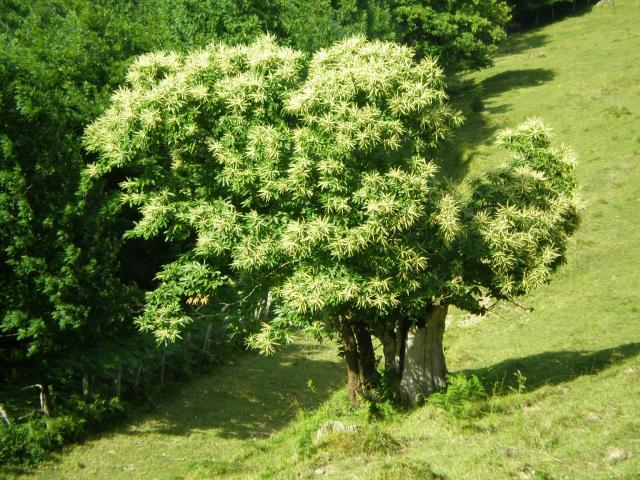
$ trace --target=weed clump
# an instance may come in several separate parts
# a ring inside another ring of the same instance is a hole
[[[363,454],[369,455],[380,454],[388,454],[397,452],[402,448],[402,444],[391,435],[375,425],[372,425],[353,432],[333,432],[324,436],[316,445],[316,449],[324,451],[334,455],[347,456],[351,457]]]
[[[394,479],[413,480],[446,480],[447,477],[434,472],[430,465],[420,460],[410,459],[403,459],[399,461],[394,461],[382,464],[379,469],[376,469],[376,473],[369,479],[374,480],[390,480]]]
[[[468,419],[480,416],[487,409],[487,392],[479,379],[475,374],[468,378],[465,374],[461,373],[456,375],[451,375],[447,377],[448,383],[448,387],[446,391],[433,394],[428,399],[428,403],[443,409],[458,418]]]

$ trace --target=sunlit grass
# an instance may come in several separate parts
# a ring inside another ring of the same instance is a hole
[[[574,146],[580,161],[577,171],[585,199],[584,223],[570,245],[569,260],[550,284],[521,302],[531,313],[513,305],[503,305],[479,324],[456,326],[464,315],[454,311],[446,339],[449,369],[479,375],[490,395],[487,405],[476,417],[459,419],[431,405],[369,425],[365,413],[351,410],[341,389],[344,373],[334,347],[300,344],[274,357],[246,356],[212,374],[174,388],[154,412],[111,433],[65,451],[61,458],[32,473],[35,478],[294,478],[427,479],[445,475],[450,479],[640,479],[640,148],[640,1],[616,0],[587,13],[511,39],[493,68],[461,78],[457,87],[457,102],[468,117],[466,125],[446,150],[446,172],[457,180],[478,174],[502,161],[491,141],[497,129],[516,125],[530,116],[540,117],[555,130],[556,140]],[[316,429],[328,418],[362,425],[359,436],[347,439],[339,435],[317,445],[315,438]],[[366,448],[372,437],[390,448]],[[627,459],[615,459],[614,449],[622,450]]]

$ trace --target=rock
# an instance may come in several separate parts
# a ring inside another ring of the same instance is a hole
[[[486,319],[491,315],[488,310],[481,314],[470,314],[463,319],[458,322],[458,326],[464,328],[468,328],[476,325]],[[485,296],[481,299],[479,303],[482,308],[487,309],[491,307],[493,302],[490,297]]]
[[[518,475],[521,480],[529,480],[535,478],[535,477],[537,473],[535,469],[529,465],[525,465],[525,466],[521,468],[518,472]]]
[[[517,456],[517,449],[509,447],[508,447],[504,449],[503,453],[505,457],[512,458]]]
[[[614,463],[619,461],[626,460],[629,456],[628,452],[622,448],[616,447],[610,447],[607,451],[606,455],[608,463]]]
[[[351,433],[356,432],[360,429],[359,425],[355,424],[346,424],[342,422],[332,420],[324,423],[316,433],[316,442],[326,435],[330,433],[339,432]]]
[[[335,467],[334,467],[330,465],[326,465],[328,466],[318,468],[314,470],[314,474],[317,475],[331,475],[335,473],[336,471]]]

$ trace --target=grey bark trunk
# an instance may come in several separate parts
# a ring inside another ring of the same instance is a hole
[[[443,348],[443,336],[445,328],[445,321],[448,308],[444,306],[436,306],[427,318],[425,327],[413,325],[409,328],[406,339],[402,376],[400,382],[399,393],[401,402],[407,405],[414,405],[429,395],[446,387],[446,365]]]

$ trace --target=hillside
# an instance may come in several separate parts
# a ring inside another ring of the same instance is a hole
[[[365,412],[351,411],[341,390],[344,373],[335,348],[302,341],[273,357],[243,356],[232,364],[171,390],[152,413],[79,446],[67,448],[59,458],[32,472],[4,472],[42,479],[99,478],[316,478],[405,479],[409,478],[490,479],[640,479],[640,282],[640,48],[640,1],[612,0],[587,13],[509,39],[493,68],[462,77],[454,86],[457,101],[468,121],[446,149],[446,172],[458,182],[501,162],[493,143],[495,132],[531,117],[542,117],[554,130],[558,141],[572,145],[580,156],[577,171],[585,203],[582,228],[572,240],[568,263],[549,285],[515,305],[502,305],[478,323],[454,312],[445,338],[450,371],[479,375],[491,399],[465,418],[456,418],[432,404],[409,413],[389,413],[386,419],[368,424]],[[357,434],[330,436],[318,445],[314,441],[316,428],[329,418],[364,425]]]

